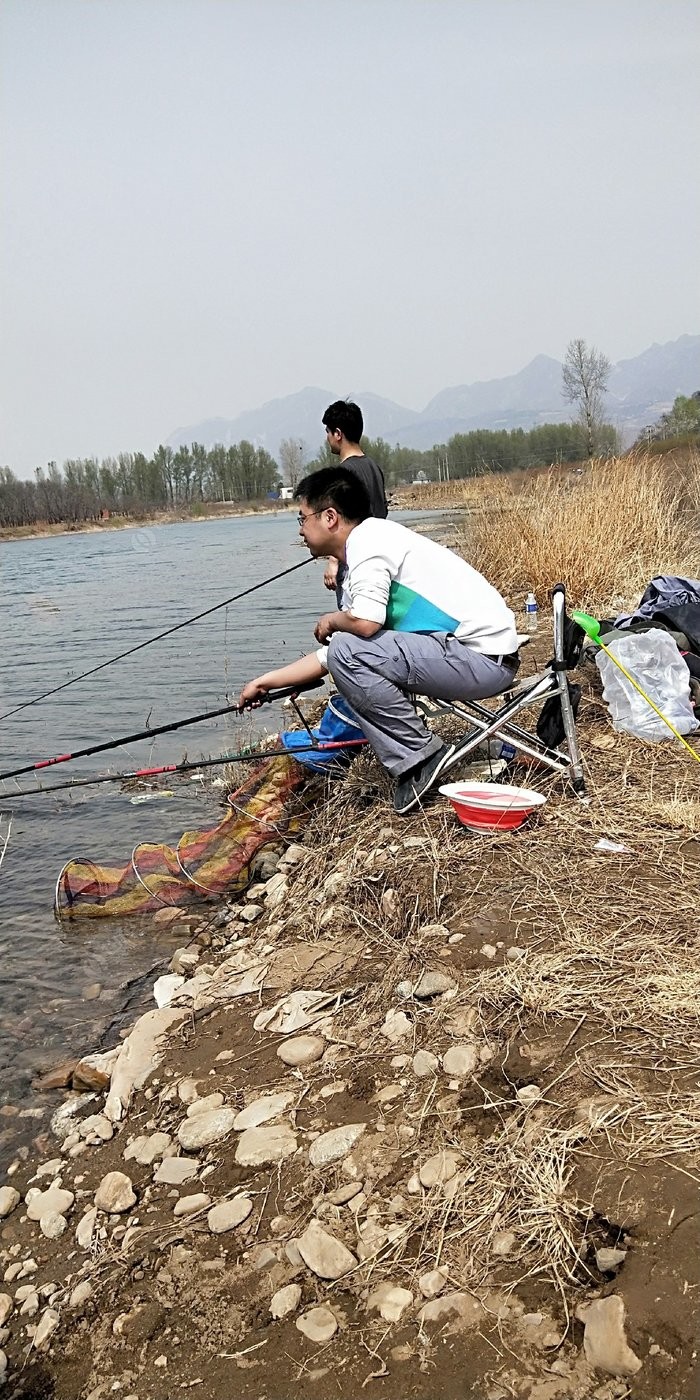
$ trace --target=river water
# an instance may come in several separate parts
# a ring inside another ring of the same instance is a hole
[[[65,861],[82,855],[111,863],[125,863],[138,841],[175,842],[184,829],[215,824],[222,814],[222,794],[210,781],[220,770],[210,769],[206,782],[160,780],[176,795],[136,806],[119,783],[0,802],[0,853],[11,817],[10,835],[0,873],[0,1165],[13,1146],[44,1128],[46,1118],[22,1117],[46,1099],[30,1092],[31,1077],[62,1059],[94,1049],[121,1014],[141,1009],[147,972],[164,966],[183,937],[142,918],[55,921],[52,911],[55,881]],[[273,514],[16,541],[3,545],[0,572],[0,714],[302,559],[294,510]],[[51,698],[0,721],[0,769],[5,770],[226,704],[246,678],[312,650],[314,621],[333,604],[322,583],[322,564],[311,561],[308,566]],[[218,754],[251,738],[251,719],[224,718],[17,780],[24,787]],[[255,723],[272,733],[282,727],[282,712],[269,707],[257,713]],[[419,523],[416,514],[402,513],[401,520]],[[0,791],[12,792],[18,783],[5,782]]]

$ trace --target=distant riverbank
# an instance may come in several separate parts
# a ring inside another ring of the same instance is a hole
[[[74,534],[99,533],[127,529],[142,529],[150,526],[201,522],[221,518],[240,518],[252,515],[272,515],[289,512],[297,507],[293,503],[281,502],[263,502],[248,506],[234,502],[220,504],[214,503],[198,506],[196,511],[170,510],[130,517],[112,515],[104,520],[88,520],[80,522],[39,522],[17,527],[0,527],[0,542],[25,539],[42,538]]]

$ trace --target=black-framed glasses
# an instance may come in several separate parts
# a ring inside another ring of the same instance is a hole
[[[318,516],[324,512],[318,510],[304,514],[300,512],[297,516],[297,521],[300,528],[310,518],[314,516]]]

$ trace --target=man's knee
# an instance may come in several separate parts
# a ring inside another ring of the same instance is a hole
[[[336,669],[342,671],[351,666],[357,650],[357,643],[363,640],[349,633],[337,632],[332,636],[328,645],[327,664],[331,675],[335,676]]]

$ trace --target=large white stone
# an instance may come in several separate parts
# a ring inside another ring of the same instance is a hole
[[[75,1197],[71,1191],[56,1187],[51,1187],[46,1190],[36,1192],[27,1206],[27,1215],[30,1220],[39,1221],[44,1217],[53,1214],[65,1215],[73,1205]]]
[[[613,1294],[577,1308],[576,1317],[584,1323],[583,1349],[587,1360],[595,1368],[617,1377],[628,1377],[634,1375],[640,1370],[642,1363],[628,1345],[625,1334],[625,1309],[623,1299]]]
[[[442,1269],[435,1269],[422,1274],[419,1279],[419,1287],[423,1296],[428,1299],[432,1299],[436,1297],[444,1290],[446,1283],[446,1276]]]
[[[419,1078],[431,1076],[436,1074],[438,1069],[439,1063],[438,1059],[432,1052],[425,1050],[419,1050],[413,1058],[412,1065],[413,1073]]]
[[[419,1173],[420,1181],[425,1188],[429,1189],[437,1185],[441,1185],[450,1180],[456,1174],[459,1158],[457,1154],[449,1149],[445,1149],[430,1157],[426,1162],[421,1165]]]
[[[312,1166],[319,1168],[342,1159],[351,1151],[355,1144],[365,1131],[367,1125],[363,1123],[348,1124],[332,1129],[318,1137],[311,1145],[309,1152],[309,1159]]]
[[[97,1208],[109,1214],[126,1212],[137,1202],[131,1179],[125,1174],[118,1171],[113,1171],[105,1175],[97,1189],[94,1199],[94,1203]]]
[[[386,1014],[384,1022],[381,1028],[381,1032],[391,1044],[397,1044],[412,1032],[412,1023],[405,1013],[394,1008],[390,1008]]]
[[[287,1124],[249,1128],[242,1133],[236,1149],[235,1160],[239,1165],[252,1167],[275,1164],[290,1156],[296,1151],[297,1143],[296,1137]]]
[[[21,1199],[20,1194],[16,1189],[10,1186],[0,1187],[0,1219],[6,1218],[16,1207]]]
[[[65,1216],[55,1211],[51,1211],[40,1218],[39,1224],[41,1232],[47,1239],[57,1239],[64,1233],[67,1227],[67,1223]]]
[[[253,1201],[249,1196],[242,1194],[230,1200],[220,1202],[209,1211],[207,1218],[208,1227],[213,1234],[220,1234],[225,1233],[239,1226],[247,1220],[253,1210]]]
[[[33,1345],[35,1349],[39,1351],[47,1347],[51,1337],[56,1330],[59,1324],[59,1314],[53,1308],[47,1308],[42,1315],[33,1338]]]
[[[418,999],[428,999],[456,989],[457,985],[454,979],[439,971],[424,971],[413,988],[413,995]]]
[[[145,1013],[138,1021],[121,1047],[119,1055],[113,1067],[109,1093],[104,1112],[111,1122],[116,1123],[123,1118],[135,1089],[141,1088],[160,1061],[162,1037],[182,1021],[187,1013],[184,1009],[162,1007]]]
[[[237,1113],[230,1107],[221,1107],[185,1120],[178,1129],[178,1141],[185,1150],[194,1151],[219,1141],[226,1137],[233,1129]]]
[[[334,1236],[325,1230],[316,1220],[312,1220],[304,1232],[296,1241],[299,1252],[307,1267],[321,1278],[335,1280],[345,1275],[355,1267],[357,1260],[350,1250]]]
[[[7,1319],[13,1311],[13,1300],[10,1294],[0,1293],[0,1327],[4,1326]]]
[[[171,1140],[170,1134],[165,1132],[157,1132],[152,1134],[138,1137],[128,1145],[123,1154],[125,1160],[133,1159],[140,1165],[152,1165],[155,1160],[163,1156],[164,1151],[170,1146]]]
[[[175,1204],[173,1213],[174,1217],[178,1218],[189,1215],[206,1208],[211,1205],[211,1197],[204,1193],[196,1193],[190,1195],[181,1197]]]
[[[460,1079],[474,1073],[479,1064],[479,1058],[476,1046],[472,1044],[460,1044],[450,1047],[443,1057],[442,1063],[445,1073],[453,1078]]]
[[[270,1305],[270,1311],[272,1318],[278,1321],[297,1309],[301,1298],[302,1291],[300,1285],[293,1283],[281,1288],[273,1295]]]
[[[318,1061],[324,1053],[327,1044],[322,1037],[313,1035],[302,1035],[287,1040],[277,1048],[277,1055],[285,1064],[295,1067],[301,1067]]]
[[[324,1344],[331,1340],[337,1331],[338,1325],[336,1318],[330,1310],[323,1306],[318,1306],[301,1315],[296,1321],[296,1328],[310,1340],[319,1344]]]
[[[219,1092],[215,1092],[203,1097],[195,1099],[187,1108],[187,1117],[191,1118],[203,1113],[212,1111],[223,1106],[225,1102],[224,1095]]]
[[[181,1185],[196,1176],[200,1168],[200,1164],[197,1159],[178,1157],[170,1157],[163,1160],[156,1169],[153,1179],[155,1183],[177,1186]]]
[[[370,1293],[367,1303],[367,1311],[378,1311],[384,1320],[393,1323],[399,1321],[406,1310],[413,1305],[413,1294],[407,1289],[387,1283],[382,1283]]]
[[[263,1096],[257,1099],[237,1114],[234,1123],[234,1128],[240,1132],[257,1127],[278,1117],[295,1101],[296,1096],[294,1092],[287,1091]]]

